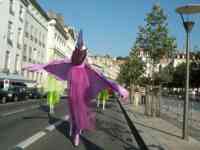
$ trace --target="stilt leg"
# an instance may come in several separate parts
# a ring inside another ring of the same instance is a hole
[[[97,102],[97,106],[98,108],[100,104],[100,100],[98,98]]]
[[[80,138],[79,134],[76,134],[74,140],[74,145],[77,146],[79,145],[79,139],[80,141],[79,137]]]
[[[103,110],[105,110],[105,100],[103,100]]]
[[[72,136],[73,129],[72,124],[72,122],[70,122],[70,127],[69,136]]]

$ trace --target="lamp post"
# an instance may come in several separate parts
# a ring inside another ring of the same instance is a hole
[[[188,130],[188,123],[189,105],[189,43],[190,33],[194,25],[194,22],[184,18],[184,16],[192,15],[193,14],[200,13],[200,4],[190,4],[192,5],[187,5],[179,7],[176,10],[176,12],[180,14],[183,24],[184,28],[186,32],[186,78],[185,95],[184,107],[183,116],[183,128],[182,133],[183,139],[188,140],[189,135]]]

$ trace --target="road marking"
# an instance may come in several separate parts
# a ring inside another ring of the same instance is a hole
[[[25,149],[26,148],[30,145],[37,141],[38,140],[42,137],[46,135],[46,133],[42,131],[39,132],[35,134],[31,137],[24,141],[18,144],[15,148]]]
[[[58,126],[64,122],[64,121],[69,120],[69,115],[67,115],[61,118],[63,120],[58,121],[51,125],[46,127],[45,129],[46,131],[40,131],[35,134],[29,138],[21,142],[14,147],[14,150],[16,149],[17,150],[22,150],[26,148],[32,144],[37,141],[44,136],[48,134],[47,133],[46,130],[47,131],[51,132],[52,131]]]
[[[32,109],[38,108],[41,106],[37,105],[33,105],[35,106],[32,106],[28,108],[24,109],[20,109],[12,111],[5,113],[1,114],[0,117],[5,117],[16,114],[17,113],[26,111]]]
[[[62,124],[63,120],[67,121],[68,119],[69,121],[69,115],[65,115],[67,116],[62,117],[62,120],[58,121],[55,123],[45,128],[46,130],[51,132],[52,131],[58,126],[61,124]]]
[[[32,100],[34,99],[25,101],[17,102],[11,102],[4,104],[0,104],[0,108],[2,106],[7,106],[17,104],[23,104],[35,101],[38,101],[36,100]]]

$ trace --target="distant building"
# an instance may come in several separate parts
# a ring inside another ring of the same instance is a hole
[[[106,55],[104,56],[97,55],[93,56],[89,56],[90,62],[95,69],[100,71],[106,76],[111,79],[116,80],[120,70],[119,63],[119,62],[116,58]]]

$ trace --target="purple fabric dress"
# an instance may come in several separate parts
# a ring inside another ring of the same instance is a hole
[[[104,76],[100,73],[93,69],[90,65],[85,63],[86,51],[81,49],[83,45],[82,38],[79,33],[79,38],[76,49],[73,52],[71,60],[68,60],[67,58],[59,60],[55,60],[45,65],[41,65],[37,64],[27,66],[26,69],[33,71],[37,71],[42,69],[53,75],[60,80],[67,80],[69,89],[68,92],[69,97],[68,101],[70,113],[70,120],[73,126],[73,133],[76,134],[80,132],[80,130],[90,130],[94,129],[95,125],[95,114],[92,107],[91,100],[97,97],[98,93],[102,90],[109,87],[114,91],[119,93],[125,100],[128,98],[128,91],[113,81],[109,80]]]

